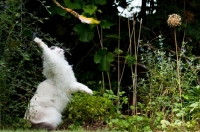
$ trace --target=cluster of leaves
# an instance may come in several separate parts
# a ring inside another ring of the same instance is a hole
[[[140,127],[133,129],[129,126],[132,119],[137,123],[137,119],[131,118],[129,121],[122,117],[117,120],[113,120],[112,126],[119,130],[136,130],[142,127],[148,129],[167,129],[161,123],[165,124],[163,119],[167,120],[171,123],[172,129],[183,123],[181,119],[183,116],[188,122],[191,117],[196,118],[198,115],[199,103],[195,93],[196,89],[196,75],[198,71],[193,71],[190,64],[186,64],[186,60],[180,61],[181,81],[182,95],[180,98],[180,91],[178,88],[177,77],[178,75],[176,71],[177,63],[175,59],[175,56],[165,51],[163,47],[169,47],[174,45],[173,38],[169,37],[166,37],[166,41],[160,50],[149,50],[150,48],[139,47],[143,54],[139,55],[140,61],[148,71],[145,75],[145,78],[141,78],[138,83],[138,92],[137,97],[139,101],[137,110],[142,114],[137,118],[144,120],[144,124]],[[157,0],[156,13],[150,13],[154,7],[154,0],[146,1],[148,0],[143,0],[141,11],[136,19],[139,18],[143,18],[143,23],[142,34],[144,40],[154,40],[154,36],[156,38],[161,31],[163,35],[170,33],[169,27],[167,27],[166,21],[169,14],[176,12],[176,13],[183,14],[188,10],[194,11],[195,9],[192,7],[187,6],[183,12],[182,1],[166,4],[166,1]],[[116,39],[120,39],[116,34],[119,29],[121,33],[120,40],[123,44],[122,49],[125,53],[127,46],[129,42],[127,42],[128,38],[127,29],[125,28],[118,29],[117,24],[109,20],[116,20],[116,16],[112,16],[111,13],[102,14],[100,27],[103,29],[102,35],[98,38],[104,38],[100,43],[105,45],[100,47],[102,48],[95,51],[91,56],[94,56],[94,61],[98,66],[98,70],[109,72],[111,63],[114,59],[114,55],[111,51],[116,47]],[[182,15],[183,23],[178,29],[178,31],[186,30],[186,39],[196,43],[199,37],[195,32],[197,31],[198,27],[194,27],[195,23],[198,24],[199,19],[194,19],[186,24],[186,20],[188,16]],[[94,30],[96,26],[92,25],[78,24],[73,28],[82,42],[88,42],[92,39],[94,43],[95,37]],[[127,64],[130,66],[135,63],[135,56],[127,54],[125,58]],[[97,15],[99,6],[94,5],[98,8],[93,8],[89,11],[84,11],[91,15]],[[125,26],[126,19],[121,18],[121,25]],[[159,44],[163,42],[157,43],[155,40],[153,45],[159,48]],[[198,7],[199,2],[193,1],[195,7]],[[146,2],[150,2],[151,6],[147,8]],[[122,1],[118,0],[119,4],[126,5]],[[191,50],[185,54],[192,56],[191,55]],[[178,40],[182,37],[179,33]],[[191,49],[191,45],[185,46]],[[189,112],[189,108],[193,108],[191,112]],[[190,122],[191,123],[194,127],[195,122]],[[108,19],[108,15],[113,19]],[[181,41],[177,43],[181,46]],[[83,7],[78,9],[84,9],[84,5]],[[149,11],[149,15],[145,13]],[[146,53],[144,49],[148,49]],[[193,116],[189,115],[193,112]],[[136,33],[137,31],[137,25],[136,27]],[[110,29],[109,31],[105,29]],[[111,30],[116,29],[118,30]]]
[[[118,104],[117,106],[116,104],[119,99],[118,100],[118,96],[115,95],[112,90],[106,90],[106,91],[103,95],[99,93],[98,92],[93,95],[88,95],[84,93],[75,93],[72,99],[70,104],[67,107],[63,114],[64,122],[63,124],[66,128],[66,125],[74,124],[81,125],[85,124],[85,123],[89,125],[90,124],[94,124],[98,122],[102,123],[102,124],[106,122],[110,122],[111,119],[116,118],[117,118],[122,115],[120,111],[122,109],[122,105],[127,104],[127,100],[129,100],[125,97],[122,97],[124,93],[125,92],[120,92],[120,97],[121,97],[119,106]]]
[[[124,115],[120,115],[119,117],[118,115],[118,118],[111,119],[109,123],[108,122],[108,126],[111,130],[116,131],[122,131],[126,132],[135,131],[146,131],[150,132],[151,130],[150,126],[148,125],[149,123],[149,118],[142,116],[135,115],[135,116]]]
[[[37,45],[32,41],[35,36],[36,38],[36,32],[32,25],[36,25],[38,22],[42,22],[44,19],[40,19],[33,13],[27,12],[26,8],[24,8],[24,3],[20,0],[7,0],[0,2],[0,47],[0,82],[0,128],[4,128],[11,127],[9,128],[29,127],[29,124],[25,121],[23,119],[24,114],[30,98],[31,98],[39,82],[43,79],[41,66],[41,54]],[[37,32],[41,35],[48,40],[53,41],[55,40],[44,34],[37,28]]]
[[[0,109],[1,113],[0,117],[1,127],[7,124],[11,125],[13,120],[17,122],[19,122],[17,117],[20,113],[16,112],[20,110],[24,107],[25,100],[22,104],[18,103],[16,104],[15,100],[19,101],[20,100],[24,100],[24,97],[22,93],[18,93],[17,91],[22,91],[29,87],[25,87],[21,84],[25,81],[15,79],[19,77],[24,79],[23,75],[25,75],[20,71],[22,67],[22,66],[29,58],[26,53],[27,53],[25,49],[23,49],[24,43],[22,43],[21,39],[25,39],[26,40],[28,38],[23,36],[23,30],[20,30],[23,25],[21,24],[23,24],[20,20],[21,12],[20,11],[22,4],[22,3],[18,1],[8,0],[4,2],[2,0],[0,4],[2,6],[1,11],[0,18],[1,16],[0,27],[0,33],[1,39],[0,37],[1,53],[0,59],[1,63],[1,70],[0,68],[1,75],[0,98],[1,99],[0,104]]]
[[[77,10],[81,10],[82,12],[81,14],[88,17],[96,17],[96,12],[101,13],[102,13],[102,11],[96,7],[101,6],[102,6],[106,4],[106,0],[96,0],[88,1],[78,0],[74,0],[72,3],[71,0],[64,0],[62,4],[62,2],[60,2],[63,6],[67,7],[76,11]],[[95,31],[96,25],[90,25],[84,24],[78,23],[80,24],[76,24],[73,28],[74,32],[75,30],[77,34],[80,41],[84,42],[88,42],[92,40],[95,34]],[[69,14],[65,11],[58,8],[60,7],[58,7],[53,4],[50,9],[50,10],[52,14],[56,14],[60,15],[64,17],[69,17]],[[103,20],[102,18],[100,25],[102,29],[108,28],[113,25],[113,24],[109,18],[104,18]],[[70,17],[71,19],[71,16]]]
[[[179,69],[180,73],[181,87],[181,96],[180,93],[180,89],[178,88],[177,77],[178,77],[177,70],[177,62],[174,58],[176,57],[172,53],[166,52],[162,46],[163,44],[162,39],[160,39],[161,48],[153,51],[150,47],[145,51],[143,50],[144,46],[139,48],[144,52],[141,55],[141,62],[147,69],[148,67],[148,72],[146,72],[146,78],[140,78],[138,85],[139,89],[138,90],[138,97],[141,99],[138,104],[138,110],[140,114],[144,115],[150,119],[150,126],[152,130],[158,129],[171,130],[169,131],[180,130],[184,130],[193,128],[196,129],[195,126],[197,122],[195,121],[197,118],[191,120],[197,112],[193,115],[190,109],[195,106],[193,102],[198,103],[199,97],[195,94],[198,90],[198,85],[197,87],[196,79],[198,71],[198,65],[193,58],[186,58],[178,61]],[[183,50],[179,55],[181,56],[187,51]],[[184,43],[182,49],[186,47]],[[188,59],[190,61],[184,61]]]
[[[90,96],[84,93],[76,93],[72,99],[71,102],[66,109],[63,115],[66,117],[68,123],[69,122],[75,122],[77,121],[81,123],[83,122],[87,123],[91,123],[100,120],[104,120],[103,117],[103,116],[108,115],[109,111],[108,112],[109,108],[114,107],[111,100],[108,99],[96,94]]]
[[[177,64],[174,55],[170,54],[163,49],[163,47],[170,47],[173,39],[170,37],[166,37],[166,42],[160,50],[151,50],[145,47],[139,47],[141,55],[139,55],[140,61],[147,71],[144,78],[139,79],[137,95],[138,104],[136,116],[123,116],[120,111],[122,106],[118,101],[118,97],[110,91],[108,91],[102,95],[88,96],[81,93],[76,94],[74,98],[64,114],[64,118],[69,119],[69,123],[103,120],[109,125],[111,129],[118,130],[135,131],[139,130],[148,131],[161,129],[173,131],[184,126],[191,129],[199,125],[198,121],[200,105],[199,100],[199,88],[196,83],[197,74],[198,70],[197,61],[191,58],[188,65],[184,59],[179,62],[182,94],[180,98],[180,89],[178,89],[176,68]],[[33,13],[27,12],[22,1],[18,0],[8,0],[0,3],[0,46],[1,44],[0,60],[0,127],[12,124],[19,128],[18,122],[25,112],[25,108],[37,84],[42,77],[40,66],[40,54],[35,46],[31,41],[35,31],[32,27],[37,22],[44,22]],[[59,0],[61,4],[83,14],[88,17],[98,18],[101,22],[99,26],[94,25],[80,24],[80,21],[58,7],[52,1],[52,5],[48,10],[52,17],[51,21],[63,23],[62,31],[68,33],[64,38],[68,37],[70,39],[73,34],[81,41],[78,42],[81,53],[89,55],[84,58],[94,59],[94,63],[98,64],[98,69],[101,71],[109,72],[111,63],[114,59],[115,54],[119,55],[129,47],[129,36],[126,28],[119,29],[119,25],[126,25],[127,19],[121,17],[121,23],[117,24],[118,18],[118,14],[117,10],[112,10],[116,4],[126,7],[127,3],[121,0],[108,0],[89,0],[85,1],[81,0]],[[136,18],[143,18],[143,22],[142,35],[144,40],[151,40],[162,32],[163,35],[168,34],[170,31],[166,24],[167,16],[171,13],[177,12],[183,15],[187,10],[193,15],[196,9],[199,5],[199,1],[192,1],[194,4],[184,4],[188,8],[182,7],[183,3],[188,1],[167,2],[162,0],[157,0],[156,13],[145,14],[152,11],[155,6],[154,0],[143,0],[141,11]],[[183,16],[183,25],[179,27],[178,31],[186,30],[186,40],[194,43],[186,46],[190,51],[184,54],[191,56],[192,46],[198,48],[197,44],[199,39],[199,19],[196,18],[191,21],[187,21],[189,15]],[[93,88],[98,84],[95,79],[95,70],[91,72],[89,71],[85,74],[79,74],[79,78],[87,80],[88,84]],[[135,63],[135,56],[126,54],[125,60],[129,67]],[[41,32],[37,28],[37,33],[50,42],[55,40]],[[122,49],[115,49],[118,38],[123,44]],[[34,8],[42,7],[50,1],[40,1],[40,6],[34,6]],[[84,62],[84,67],[91,68],[94,64]],[[57,14],[63,17],[58,20],[52,20]],[[83,55],[72,55],[80,62],[79,58]],[[48,24],[42,26],[54,31]],[[150,2],[151,5],[148,9],[145,2]],[[120,101],[125,103],[127,98],[125,97]],[[161,39],[159,43],[153,43],[158,47],[161,43]],[[112,84],[116,73],[113,73],[112,80]],[[121,36],[115,35],[120,30]],[[89,42],[86,44],[80,45],[81,42]],[[177,41],[182,37],[179,33]],[[98,32],[98,38],[96,34],[96,28]],[[76,44],[76,40],[70,43]],[[131,82],[124,82],[129,85]],[[199,16],[199,12],[194,15]],[[137,33],[137,25],[135,30]],[[90,54],[88,52],[91,47]]]
[[[101,71],[108,71],[106,72],[110,71],[110,65],[113,60],[114,60],[114,57],[113,53],[109,52],[107,54],[107,50],[105,47],[104,49],[97,51],[97,52],[94,56],[94,62],[98,64],[99,63],[98,69]]]

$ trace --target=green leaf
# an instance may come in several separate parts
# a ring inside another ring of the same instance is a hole
[[[106,0],[94,0],[94,2],[95,4],[104,5],[106,4]]]
[[[85,3],[81,0],[73,0],[73,2],[70,1],[72,0],[64,0],[65,6],[72,9],[82,9],[82,8],[84,4]]]
[[[50,9],[49,9],[52,15],[57,13],[58,14],[61,16],[64,16],[68,13],[66,11],[58,7],[54,4],[53,4]]]
[[[111,20],[107,19],[102,19],[104,20],[101,20],[100,26],[104,29],[110,29],[110,27],[114,25],[113,21],[112,23]]]
[[[131,105],[130,108],[132,111],[134,108],[134,106]]]
[[[110,69],[110,64],[114,59],[114,57],[112,53],[110,51],[108,54],[103,57],[103,59],[102,63],[100,63],[99,69],[102,71],[107,71],[107,73]]]
[[[130,66],[135,63],[135,57],[130,55],[127,55],[125,58],[128,65],[129,66]]]
[[[79,38],[81,40],[79,41],[85,42],[89,42],[91,39],[92,41],[92,39],[94,36],[94,32],[89,30],[87,30],[82,34],[81,34]]]
[[[94,27],[86,24],[78,24],[73,28],[74,30],[75,31],[76,31],[79,37],[79,40],[83,42],[89,42],[94,36]]]
[[[83,8],[84,12],[85,12],[91,15],[97,10],[97,7],[96,6],[88,5]]]
[[[107,54],[107,50],[106,49],[102,49],[100,50],[95,54],[94,59],[94,60],[96,64],[99,63],[100,63],[98,67],[100,71],[107,71],[107,73],[110,69],[110,63],[114,60],[114,56],[113,53],[109,52]]]
[[[124,52],[120,49],[119,48],[115,48],[114,53],[116,53],[118,55]]]
[[[105,48],[100,50],[94,55],[94,61],[96,64],[101,62],[103,58],[107,52],[107,50]]]
[[[23,55],[24,60],[25,60],[29,61],[30,59],[30,58],[29,54],[25,53]]]

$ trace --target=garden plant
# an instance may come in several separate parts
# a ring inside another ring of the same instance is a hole
[[[83,23],[67,11],[60,8],[53,1],[38,0],[34,1],[28,0],[24,1],[20,0],[5,0],[0,2],[0,114],[0,130],[7,131],[30,131],[31,127],[30,123],[23,119],[29,101],[34,94],[39,83],[45,79],[42,74],[42,62],[41,53],[37,46],[33,41],[36,36],[41,38],[49,45],[56,45],[65,49],[68,62],[72,65],[75,75],[80,82],[85,84],[95,92],[90,96],[81,92],[74,94],[69,104],[63,113],[63,123],[59,126],[58,131],[86,131],[90,130],[97,131],[143,131],[147,132],[160,131],[199,131],[200,122],[199,118],[200,112],[200,82],[199,78],[200,62],[199,44],[200,40],[200,25],[199,12],[200,2],[196,0],[189,1],[185,0],[179,1],[147,0],[142,0],[141,7],[131,6],[131,0],[57,0],[63,7],[70,8],[86,18],[93,18],[101,23]],[[135,8],[140,8],[140,12],[132,13]],[[125,10],[121,12],[119,8]]]

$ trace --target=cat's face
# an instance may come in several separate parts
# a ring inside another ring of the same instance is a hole
[[[64,50],[56,46],[51,46],[50,49],[61,57],[64,58]]]

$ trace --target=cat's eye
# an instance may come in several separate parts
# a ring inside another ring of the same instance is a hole
[[[54,46],[51,46],[50,49],[53,50],[57,47]]]

